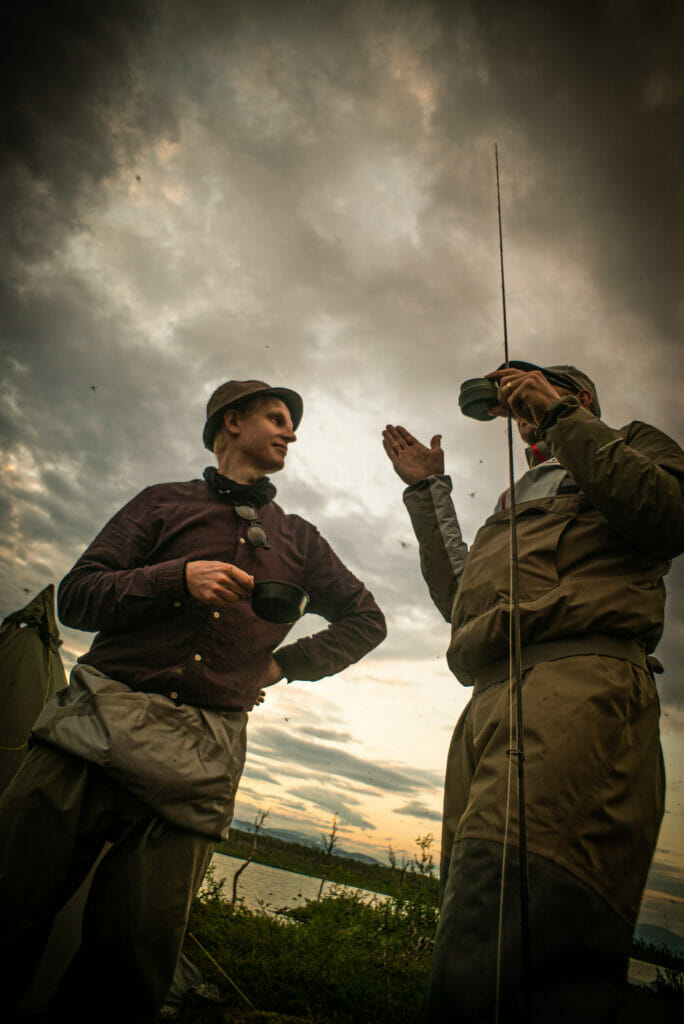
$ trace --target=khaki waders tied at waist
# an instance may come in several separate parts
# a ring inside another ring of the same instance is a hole
[[[247,711],[229,712],[198,708],[176,702],[162,695],[135,691],[87,665],[76,665],[71,674],[70,685],[50,700],[34,725],[33,737],[101,767],[105,772],[151,808],[159,817],[178,826],[219,839],[227,837],[234,810],[235,795],[245,762]]]

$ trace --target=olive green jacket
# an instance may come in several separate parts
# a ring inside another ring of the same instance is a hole
[[[580,406],[574,395],[555,401],[540,422],[541,445],[527,452],[531,467],[516,485],[521,637],[523,646],[577,637],[591,633],[638,642],[646,654],[655,650],[663,629],[665,591],[663,581],[673,558],[684,549],[684,451],[666,435],[643,422],[634,422],[616,431]],[[404,497],[419,544],[422,571],[435,604],[453,628],[447,657],[451,670],[464,685],[473,685],[484,668],[508,655],[510,608],[510,497],[506,491],[468,549],[463,540],[450,496],[451,480],[440,474],[407,489]]]

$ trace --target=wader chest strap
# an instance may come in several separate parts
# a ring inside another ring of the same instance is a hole
[[[563,658],[586,655],[601,655],[626,660],[647,671],[653,670],[648,660],[644,649],[638,641],[609,634],[589,633],[557,640],[523,646],[521,662],[523,672],[542,662],[558,660]],[[475,675],[474,694],[509,678],[509,658],[504,658],[476,670]]]

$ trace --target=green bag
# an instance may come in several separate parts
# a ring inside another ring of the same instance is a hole
[[[23,608],[7,616],[0,627],[0,793],[4,790],[20,766],[27,752],[29,735],[34,722],[50,696],[68,685],[59,649],[61,642],[55,612],[55,585],[49,584]]]

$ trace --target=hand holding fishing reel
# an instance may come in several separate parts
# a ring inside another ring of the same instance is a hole
[[[531,363],[518,360],[510,360],[485,377],[465,380],[460,387],[459,405],[463,414],[481,421],[489,421],[501,416],[511,415],[522,418],[531,423],[538,423],[545,411],[560,395],[556,388],[577,392],[576,382],[558,371],[550,371]]]

